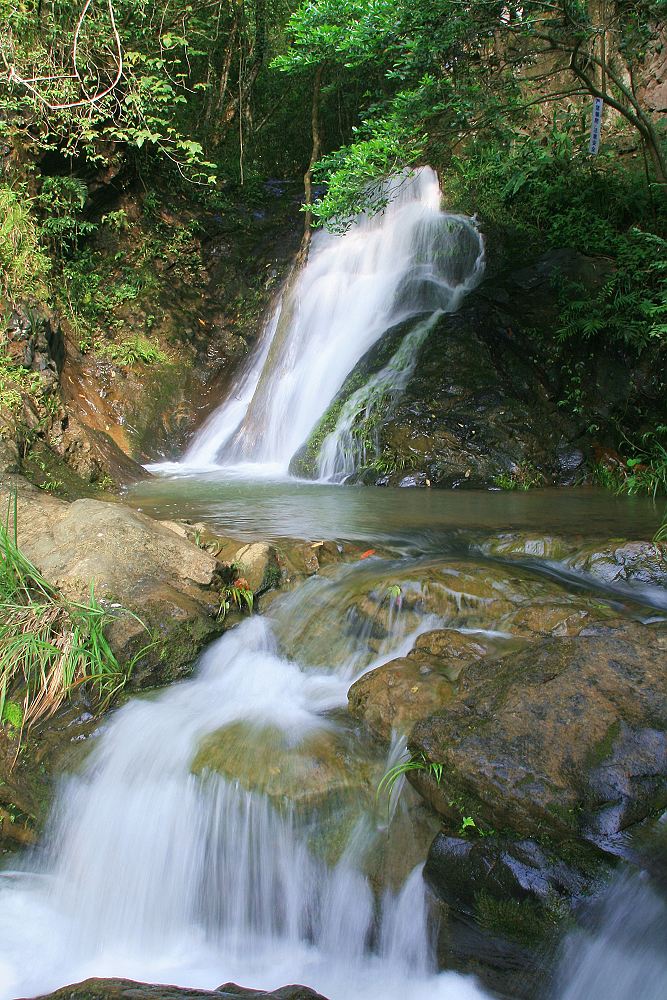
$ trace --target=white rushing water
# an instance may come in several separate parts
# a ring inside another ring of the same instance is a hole
[[[295,277],[270,320],[247,367],[226,400],[198,432],[179,465],[181,471],[223,467],[240,468],[254,475],[286,475],[292,456],[308,438],[354,366],[387,330],[412,317],[457,309],[462,297],[479,281],[483,267],[483,241],[471,218],[445,213],[440,208],[441,193],[435,172],[424,166],[411,175],[400,175],[388,183],[390,201],[384,212],[372,218],[360,217],[344,235],[315,233],[307,266]]]
[[[644,875],[622,875],[610,888],[605,897],[597,906],[599,913],[591,929],[573,931],[565,941],[559,971],[552,995],[553,1000],[664,1000],[667,992],[667,903]]]
[[[297,594],[282,601],[273,621],[255,617],[217,641],[203,657],[196,677],[153,696],[132,700],[109,720],[82,772],[63,782],[42,851],[25,859],[25,871],[0,875],[0,999],[31,996],[92,976],[124,977],[208,989],[229,981],[271,990],[289,982],[303,982],[334,1000],[470,1000],[483,995],[473,981],[451,973],[435,974],[431,960],[425,887],[419,868],[399,888],[376,901],[362,863],[380,835],[373,808],[360,816],[338,861],[326,864],[307,841],[313,829],[287,802],[278,810],[265,792],[210,772],[192,774],[192,764],[204,736],[232,723],[277,729],[291,747],[312,736],[336,736],[338,727],[326,714],[346,704],[349,685],[358,673],[395,655],[405,655],[415,640],[397,618],[379,653],[369,658],[365,637],[339,645],[339,668],[302,666],[280,651],[277,635],[288,631],[302,599]],[[309,587],[326,598],[325,605],[315,602],[316,616],[336,638],[340,633],[335,586],[315,579]],[[317,821],[316,832],[327,831],[324,813]],[[252,750],[240,743],[239,760]],[[324,649],[337,644],[324,636]]]

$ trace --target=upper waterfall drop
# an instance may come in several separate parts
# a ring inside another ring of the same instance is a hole
[[[387,182],[388,204],[384,212],[371,218],[360,216],[343,236],[319,231],[314,237],[308,263],[284,294],[246,368],[226,400],[201,428],[180,463],[184,469],[248,466],[253,474],[286,474],[293,455],[306,440],[357,363],[388,329],[415,316],[456,310],[462,297],[480,280],[484,260],[483,240],[472,219],[443,212],[437,175],[430,167],[423,167],[411,173],[404,172]]]

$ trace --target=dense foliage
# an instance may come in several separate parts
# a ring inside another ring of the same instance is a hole
[[[479,215],[484,228],[504,233],[508,246],[535,248],[568,246],[608,261],[607,278],[597,289],[563,283],[561,325],[548,346],[551,365],[563,369],[562,405],[584,418],[595,386],[595,363],[609,349],[644,372],[633,411],[609,416],[619,427],[603,436],[620,446],[629,432],[636,440],[667,422],[662,410],[667,335],[664,119],[649,98],[647,72],[663,36],[667,0],[527,0],[521,3],[486,0],[277,0],[160,0],[0,0],[0,294],[7,303],[41,300],[67,311],[83,350],[99,339],[102,353],[125,364],[150,363],[165,356],[150,332],[121,337],[116,308],[151,290],[155,261],[173,238],[160,220],[160,204],[175,190],[203,212],[224,213],[233,199],[256,200],[266,177],[306,175],[307,222],[342,231],[358,211],[381,211],[386,201],[380,181],[397,169],[428,162],[438,169],[450,205]],[[591,105],[595,95],[606,101],[600,155],[588,155]],[[142,235],[117,200],[122,191],[142,192]],[[1,381],[10,395],[23,378],[14,373]],[[112,259],[102,249],[110,243],[122,249]]]

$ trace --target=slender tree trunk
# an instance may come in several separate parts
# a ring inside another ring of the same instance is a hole
[[[319,158],[321,150],[320,117],[320,98],[322,78],[324,67],[321,63],[316,70],[313,83],[311,117],[312,150],[309,164],[304,176],[304,194],[306,206],[311,206],[313,195],[312,191],[313,169]],[[311,209],[307,207],[304,216],[304,232],[297,262],[302,265],[306,261],[312,236],[312,223],[313,217]]]

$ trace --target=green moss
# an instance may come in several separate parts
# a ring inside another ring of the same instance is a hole
[[[474,899],[474,914],[479,925],[486,930],[515,941],[525,946],[534,947],[555,932],[559,922],[559,917],[531,900],[497,899],[483,890],[476,893]]]
[[[586,765],[590,768],[596,767],[603,763],[611,754],[615,743],[619,735],[621,727],[621,721],[617,718],[608,728],[604,736],[592,749]]]
[[[92,483],[85,480],[80,476],[55,452],[42,440],[38,440],[22,461],[22,472],[30,481],[40,488],[70,501],[85,497],[100,497],[115,489],[115,484],[108,476],[98,482]]]

